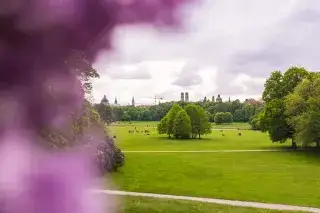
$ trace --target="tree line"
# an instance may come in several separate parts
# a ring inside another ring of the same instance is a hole
[[[195,104],[188,104],[183,108],[177,104],[173,104],[168,112],[161,120],[157,127],[159,134],[166,134],[170,137],[173,136],[176,138],[183,139],[194,138],[198,137],[200,139],[202,135],[211,133],[211,125],[207,114],[203,107]]]
[[[274,71],[266,81],[264,90],[262,96],[265,103],[265,107],[253,117],[250,121],[252,128],[268,133],[272,141],[282,143],[291,140],[293,148],[296,148],[297,144],[298,143],[305,147],[315,142],[317,147],[320,147],[320,74],[317,72],[311,72],[302,67],[291,67],[283,73],[279,71]]]
[[[105,122],[109,123],[117,121],[160,121],[169,111],[172,106],[176,104],[183,108],[189,103],[180,101],[176,102],[172,101],[150,106],[118,106],[106,105],[101,103],[95,105],[96,110],[98,111],[101,117]],[[213,102],[208,99],[204,99],[204,101],[194,102],[192,103],[196,105],[200,106],[204,109],[207,115],[210,122],[215,122],[218,124],[224,123],[241,122],[249,122],[254,115],[261,111],[263,107],[263,103],[259,102],[252,103],[242,102],[238,99],[233,101],[221,102]]]

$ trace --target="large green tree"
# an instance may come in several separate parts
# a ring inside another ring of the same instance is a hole
[[[310,75],[308,71],[301,67],[291,67],[283,74],[279,71],[272,72],[270,77],[266,80],[265,87],[263,94],[263,99],[265,102],[265,107],[263,115],[261,117],[260,123],[263,128],[262,130],[268,132],[270,137],[273,142],[284,142],[288,139],[292,139],[292,145],[295,146],[294,130],[292,126],[288,122],[288,117],[285,113],[285,106],[284,101],[287,95],[289,95],[302,80]]]
[[[166,134],[168,129],[168,116],[166,116],[162,118],[160,122],[157,126],[158,133],[161,134]]]
[[[185,139],[189,138],[191,133],[191,122],[190,118],[184,109],[183,109],[178,112],[174,121],[173,130],[173,134],[176,138]]]
[[[207,134],[211,133],[211,126],[210,124],[208,115],[204,108],[198,105],[192,104],[188,104],[185,108],[185,109],[187,113],[190,118],[191,122],[191,137],[194,138],[197,136],[200,138],[202,134]]]
[[[204,109],[204,108],[201,107],[199,105],[197,108],[198,112],[199,126],[196,128],[199,139],[200,139],[201,135],[208,134],[210,134],[212,132],[211,125],[209,121],[209,119],[208,115]]]
[[[317,147],[320,147],[320,78],[319,76],[312,79],[305,79],[295,88],[294,92],[290,94],[286,97],[285,104],[285,112],[288,118],[287,122],[294,127],[294,136],[298,142],[305,146],[316,141]]]
[[[177,104],[173,104],[169,111],[167,115],[168,116],[167,121],[167,133],[169,136],[170,137],[173,133],[174,122],[178,113],[182,110],[182,107]]]

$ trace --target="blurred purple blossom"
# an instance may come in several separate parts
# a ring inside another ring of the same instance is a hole
[[[44,213],[73,213],[98,213],[104,211],[100,206],[84,195],[84,191],[92,186],[95,173],[90,163],[89,157],[83,152],[52,153],[35,146],[40,139],[38,133],[44,127],[54,125],[62,126],[69,121],[69,112],[75,110],[80,110],[83,105],[83,90],[79,81],[66,65],[65,61],[74,49],[85,54],[91,64],[100,50],[110,49],[112,47],[110,39],[113,29],[118,25],[124,24],[151,23],[158,26],[178,26],[179,20],[177,13],[178,6],[189,0],[0,0],[0,105],[1,114],[0,125],[0,213]]]

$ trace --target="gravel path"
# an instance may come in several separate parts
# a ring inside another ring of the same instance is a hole
[[[231,200],[218,199],[208,198],[195,197],[183,196],[170,195],[162,194],[144,193],[132,192],[121,191],[107,190],[92,190],[96,193],[100,193],[112,195],[133,196],[147,197],[158,198],[168,199],[181,200],[185,200],[202,202],[219,204],[235,206],[244,207],[248,207],[264,209],[277,210],[300,211],[307,212],[320,213],[320,208],[306,207],[289,205],[279,204],[273,204],[254,202],[243,201]]]
[[[311,151],[307,149],[300,149],[296,150],[288,149],[262,149],[260,150],[141,150],[123,151],[121,152],[128,153],[226,153],[245,152],[282,152],[301,151]]]

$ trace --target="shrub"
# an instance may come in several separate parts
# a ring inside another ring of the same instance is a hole
[[[98,145],[96,152],[96,159],[97,165],[101,173],[103,174],[107,172],[117,171],[118,168],[124,165],[125,161],[125,157],[121,150],[114,145],[114,142],[112,138],[106,138],[105,142]]]

